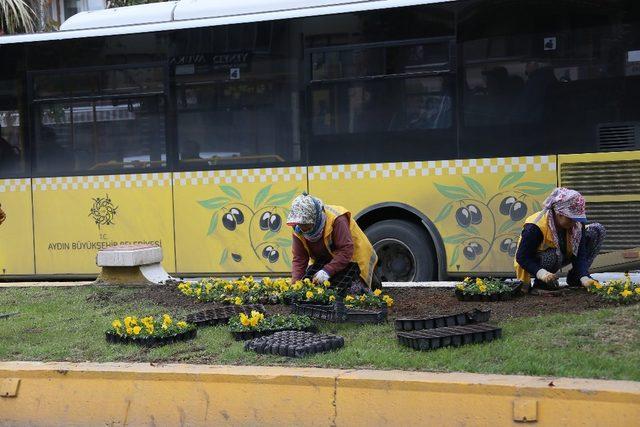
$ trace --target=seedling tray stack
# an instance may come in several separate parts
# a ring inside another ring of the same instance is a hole
[[[435,316],[423,318],[399,318],[395,320],[395,329],[398,331],[408,331],[439,328],[443,327],[460,326],[484,322],[488,321],[490,316],[490,310],[483,311],[475,308],[474,311],[442,316]]]
[[[252,310],[255,310],[265,314],[265,307],[261,304],[251,304],[247,305],[233,305],[217,307],[190,314],[187,317],[186,321],[199,327],[203,326],[214,325],[227,324],[230,318],[241,313],[250,314]]]
[[[107,342],[117,344],[128,344],[132,343],[138,345],[151,347],[164,345],[189,340],[195,338],[197,334],[197,329],[193,329],[186,331],[177,333],[173,335],[161,337],[146,337],[126,336],[122,336],[110,331],[105,333]]]
[[[304,357],[304,356],[338,349],[344,346],[344,338],[340,336],[297,331],[283,331],[267,336],[253,339],[246,342],[244,347],[246,351],[254,351],[260,354],[270,354],[291,357]]]
[[[321,305],[298,303],[292,303],[292,314],[305,315],[317,319],[337,323],[349,322],[363,324],[374,324],[386,322],[388,313],[386,307],[375,309],[357,309],[347,308],[344,304],[338,303],[331,305]]]
[[[495,339],[501,338],[502,329],[488,324],[475,324],[477,325],[456,326],[422,330],[409,332],[397,332],[397,338],[401,344],[417,350],[431,350],[449,346],[459,346],[467,344],[493,341]]]

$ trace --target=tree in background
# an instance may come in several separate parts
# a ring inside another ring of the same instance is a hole
[[[7,34],[12,34],[28,32],[34,32],[36,29],[36,15],[34,11],[30,6],[26,0],[0,0],[0,35]]]

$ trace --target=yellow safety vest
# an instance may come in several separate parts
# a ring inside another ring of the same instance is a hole
[[[538,252],[542,252],[552,248],[557,248],[553,238],[552,232],[548,226],[548,219],[549,211],[543,215],[540,215],[542,212],[537,212],[526,218],[525,224],[534,224],[543,232],[543,239],[537,249]],[[522,266],[521,267],[514,256],[514,263],[517,279],[529,284],[531,276]],[[569,234],[570,230],[566,230],[567,253],[572,253],[571,241]],[[522,236],[518,240],[518,246],[519,248]],[[541,219],[535,220],[540,216]]]
[[[360,276],[365,283],[370,287],[375,266],[378,259],[377,255],[367,237],[350,215],[352,214],[343,207],[332,205],[325,205],[324,210],[327,217],[326,224],[324,228],[323,239],[325,246],[332,257],[332,237],[333,225],[336,218],[342,215],[346,215],[349,220],[349,226],[354,246],[354,250],[351,262],[356,262],[360,269]],[[302,243],[309,255],[310,253],[306,240],[302,234],[294,231],[294,233]]]

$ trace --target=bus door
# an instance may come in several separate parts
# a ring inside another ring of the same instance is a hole
[[[167,68],[165,64],[143,64],[112,67],[32,72],[29,76],[30,93],[31,132],[34,149],[33,191],[36,274],[96,274],[95,256],[98,250],[117,244],[153,244],[162,246],[164,258],[163,265],[169,271],[175,271],[171,179],[167,168],[166,119],[165,91]]]

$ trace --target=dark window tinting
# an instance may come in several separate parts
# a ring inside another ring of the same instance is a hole
[[[252,165],[299,162],[301,155],[299,124],[300,109],[299,56],[290,32],[290,25],[283,23],[261,23],[182,32],[177,39],[177,50],[180,54],[170,59],[175,68],[175,88],[178,114],[177,129],[180,163],[187,168],[234,165]]]
[[[463,74],[463,109],[460,135],[462,157],[518,155],[599,151],[598,128],[640,122],[640,26],[623,21],[631,17],[622,7],[608,8],[601,5],[563,1],[527,6],[518,1],[501,2],[499,8],[490,2],[480,2],[467,20],[463,13],[459,28],[462,36]]]
[[[22,69],[23,51],[21,47],[5,46],[0,50],[0,64],[4,64],[0,69],[0,178],[25,176],[28,164],[25,143],[25,122],[23,114],[25,107],[22,101],[24,94],[24,86],[19,75]]]
[[[35,97],[33,108],[34,120],[33,126],[36,156],[35,171],[39,174],[85,173],[166,167],[165,128],[165,99],[163,93],[163,67],[136,68],[68,73],[65,77],[54,74],[38,74],[33,77],[33,90]]]

